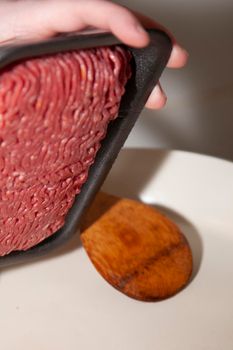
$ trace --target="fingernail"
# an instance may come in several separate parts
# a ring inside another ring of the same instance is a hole
[[[164,107],[166,103],[167,99],[167,97],[165,93],[159,83],[154,87],[154,88],[146,104],[146,107],[152,109],[160,109]]]
[[[157,95],[161,93],[166,100],[167,98],[167,96],[162,87],[160,83],[158,83],[154,88],[152,93],[153,95]]]
[[[189,52],[185,49],[182,47],[181,48],[184,54],[188,57],[189,57]]]
[[[182,51],[183,54],[188,57],[189,56],[189,52],[183,47],[179,45],[175,46],[175,47],[178,51]]]
[[[146,30],[144,28],[140,23],[136,23],[135,28],[137,31],[137,32],[147,34]]]

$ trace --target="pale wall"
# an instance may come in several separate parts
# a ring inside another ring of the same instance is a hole
[[[188,150],[217,156],[233,160],[233,70],[232,66],[233,60],[233,0],[160,0],[156,1],[150,0],[127,0],[118,2],[133,8],[140,10],[167,25],[176,35],[190,53],[190,62],[186,69],[179,71],[167,70],[163,76],[162,82],[169,98],[167,106],[163,111],[144,111],[140,120],[126,143],[126,147],[162,147]]]

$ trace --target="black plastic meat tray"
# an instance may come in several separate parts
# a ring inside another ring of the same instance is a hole
[[[131,62],[133,73],[126,86],[126,91],[121,101],[120,109],[118,118],[109,124],[107,135],[103,141],[95,159],[94,163],[90,168],[87,181],[83,186],[72,207],[66,216],[65,225],[50,237],[37,245],[25,251],[16,251],[0,258],[0,267],[24,262],[45,254],[63,244],[73,236],[77,231],[82,216],[98,191],[111,168],[119,152],[127,138],[145,104],[147,99],[165,67],[170,55],[172,46],[170,39],[165,33],[159,30],[152,29],[148,29],[150,37],[150,43],[147,47],[139,49],[136,48],[126,47],[131,51],[133,58]],[[0,70],[6,66],[18,60],[60,52],[77,49],[82,49],[119,44],[124,45],[115,37],[109,33],[100,33],[94,34],[60,36],[52,38],[46,41],[5,46],[0,47]]]

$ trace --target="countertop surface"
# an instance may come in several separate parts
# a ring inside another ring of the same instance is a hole
[[[130,299],[109,285],[96,271],[81,246],[79,234],[75,235],[67,244],[43,258],[32,263],[1,269],[0,278],[0,310],[1,348],[5,350],[23,349],[28,350],[78,350],[132,350],[153,350],[157,349],[166,350],[210,350],[232,350],[233,338],[233,301],[232,297],[233,285],[232,273],[233,257],[233,223],[232,208],[233,186],[233,163],[211,157],[180,151],[173,151],[124,149],[115,163],[104,185],[103,190],[120,196],[138,198],[160,210],[178,225],[190,244],[193,256],[193,274],[189,285],[173,297],[160,302],[145,303]]]

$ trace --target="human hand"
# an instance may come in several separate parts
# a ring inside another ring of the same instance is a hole
[[[143,27],[151,27],[160,28],[166,31],[171,37],[173,44],[172,52],[167,66],[173,68],[178,68],[182,67],[186,64],[188,56],[187,52],[178,44],[173,36],[164,28],[153,20],[119,5],[103,0],[15,0],[1,1],[0,8],[1,21],[0,24],[0,43],[4,43],[26,39],[44,39],[55,35],[59,33],[66,33],[79,31],[89,27],[93,27],[106,30],[111,32],[123,42],[128,45],[135,47],[145,47],[149,42],[149,37]],[[146,107],[154,109],[162,108],[166,102],[166,96],[159,83],[154,89],[147,102]]]

